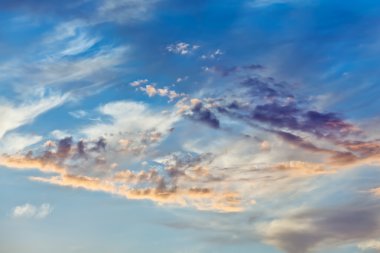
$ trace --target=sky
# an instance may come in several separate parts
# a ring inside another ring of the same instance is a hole
[[[0,5],[0,252],[9,253],[151,253],[252,253],[380,253],[380,136],[379,124],[380,2],[371,0],[82,0],[69,1],[47,0],[1,0]]]

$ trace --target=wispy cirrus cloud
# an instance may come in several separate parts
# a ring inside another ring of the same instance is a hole
[[[7,0],[2,2],[0,6],[5,9],[17,10],[21,10],[31,15],[40,15],[48,17],[52,15],[59,16],[62,18],[71,20],[75,19],[79,19],[91,24],[95,24],[107,22],[112,22],[118,24],[127,24],[146,21],[153,17],[155,7],[161,0],[145,0],[141,1],[133,0],[119,0],[121,1],[111,0],[81,1],[74,4],[72,3],[60,3],[45,1],[41,1],[37,3],[28,0],[10,1]],[[83,13],[82,8],[86,8],[89,12]]]
[[[154,8],[156,4],[160,2],[159,0],[145,0],[141,1],[137,0],[103,0],[97,9],[96,15],[94,17],[96,21],[123,23],[132,23],[137,22],[144,21],[152,17]]]
[[[0,138],[0,151],[3,153],[11,153],[20,152],[24,150],[26,148],[41,141],[43,138],[42,136],[30,134],[25,134],[17,133],[13,132],[13,133],[6,134],[3,138]]]
[[[1,119],[0,128],[0,139],[8,132],[29,123],[33,122],[34,119],[40,115],[56,107],[61,105],[68,100],[68,94],[65,95],[60,95],[44,96],[39,98],[31,99],[29,101],[16,105],[9,101],[4,101],[0,106]]]

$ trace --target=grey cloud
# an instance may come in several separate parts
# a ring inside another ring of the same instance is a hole
[[[251,65],[233,66],[229,67],[221,66],[213,66],[203,67],[203,70],[207,72],[213,73],[221,76],[222,77],[228,77],[242,72],[249,73],[263,70],[266,68],[265,67],[259,64],[249,64]]]
[[[352,205],[337,207],[338,208],[311,209],[302,211],[279,220],[272,221],[265,230],[265,237],[268,242],[289,253],[303,253],[310,252],[318,248],[327,248],[331,246],[341,245],[380,237],[380,231],[379,227],[380,223],[379,206],[372,204],[364,204],[356,205],[354,202]]]
[[[220,127],[220,123],[218,119],[214,113],[209,109],[205,107],[204,106],[202,102],[201,102],[194,104],[191,109],[191,113],[188,117],[193,120],[201,122],[211,127],[216,129]]]

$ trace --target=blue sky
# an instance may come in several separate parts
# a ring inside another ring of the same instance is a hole
[[[64,1],[2,0],[0,7],[0,252],[15,253],[82,253],[161,252],[165,253],[244,252],[282,253],[372,253],[380,251],[380,170],[379,94],[378,73],[380,46],[380,4],[375,1],[301,0],[196,0],[192,1],[146,0],[94,0]]]

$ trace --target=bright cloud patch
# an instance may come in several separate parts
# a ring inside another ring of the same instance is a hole
[[[43,219],[50,215],[53,211],[53,207],[49,204],[45,203],[40,205],[41,206],[35,206],[27,203],[23,205],[15,207],[12,212],[12,216],[15,218],[28,218],[39,219]]]

